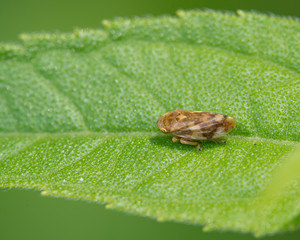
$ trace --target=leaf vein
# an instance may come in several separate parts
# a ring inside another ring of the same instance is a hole
[[[117,66],[113,61],[106,57],[103,57],[106,63],[116,70],[118,73],[124,76],[129,80],[135,83],[136,84],[147,93],[156,101],[158,105],[164,108],[164,111],[169,108],[163,103],[163,102],[161,99],[151,88],[147,87],[146,86],[145,84],[143,85],[138,81],[137,80],[133,75],[129,74],[124,70],[120,70],[120,66]]]
[[[90,145],[96,144],[92,149],[79,157],[75,160],[63,165],[64,166],[58,167],[58,168],[48,172],[44,175],[48,176],[58,172],[72,165],[81,160],[87,156],[91,154],[95,151],[97,150],[100,145],[106,138],[100,138],[102,139],[97,139],[92,143],[88,142],[89,146]]]
[[[18,133],[19,128],[18,130],[17,122],[18,122],[16,117],[14,113],[14,111],[12,111],[11,106],[12,105],[8,103],[8,98],[7,96],[4,98],[0,96],[2,100],[6,102],[5,103],[7,107],[7,109],[10,114],[13,118],[14,119],[13,123],[14,127],[13,125],[14,131],[15,129]]]
[[[37,69],[34,66],[33,69],[44,81],[49,86],[60,96],[63,97],[78,114],[79,119],[80,117],[81,124],[83,128],[85,131],[89,131],[89,129],[84,119],[84,115],[81,111],[78,105],[73,100],[73,99],[67,92],[62,90],[55,82],[48,78],[46,74],[42,71]]]

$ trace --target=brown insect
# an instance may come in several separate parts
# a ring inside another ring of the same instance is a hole
[[[236,124],[236,120],[232,117],[226,115],[215,113],[210,112],[196,111],[176,110],[174,111],[168,112],[163,115],[158,119],[157,124],[158,128],[164,133],[170,133],[174,135],[172,139],[173,142],[181,141],[179,142],[183,144],[195,145],[200,152],[201,150],[199,142],[194,142],[196,141],[216,139],[230,132],[234,128]],[[220,140],[213,140],[216,142],[224,142],[226,141]]]

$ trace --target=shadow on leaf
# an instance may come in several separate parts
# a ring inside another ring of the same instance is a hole
[[[170,150],[175,149],[185,151],[194,151],[198,152],[198,149],[197,151],[196,146],[185,145],[178,142],[172,142],[172,136],[170,135],[157,135],[159,136],[154,136],[150,138],[151,143],[152,143],[158,146],[170,149]],[[202,149],[201,153],[202,152],[212,149],[226,146],[226,143],[218,143],[211,141],[203,141],[199,143]]]

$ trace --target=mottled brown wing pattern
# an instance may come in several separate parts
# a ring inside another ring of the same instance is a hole
[[[166,133],[170,133],[176,136],[187,139],[196,140],[207,140],[219,137],[224,135],[233,129],[235,125],[235,119],[222,114],[209,112],[197,111],[175,110],[176,111],[169,112],[165,114],[158,120],[157,124],[160,130]]]
[[[220,114],[213,113],[209,112],[205,112],[195,111],[191,112],[185,111],[183,112],[179,111],[179,117],[176,117],[175,121],[177,121],[170,130],[173,135],[189,139],[200,140],[206,140],[214,138],[216,132],[222,128],[223,123],[227,116]],[[181,116],[187,116],[184,118]]]

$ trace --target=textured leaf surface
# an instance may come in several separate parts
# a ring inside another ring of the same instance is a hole
[[[300,200],[299,186],[300,156],[291,152],[299,148],[300,134],[300,73],[300,25],[298,20],[243,12],[235,14],[206,11],[179,12],[177,17],[122,19],[104,22],[105,30],[80,30],[67,34],[37,34],[21,35],[22,45],[0,44],[0,187],[20,187],[41,189],[43,194],[103,202],[109,207],[164,220],[173,220],[206,225],[205,229],[228,229],[253,232],[258,235],[293,229],[299,226]],[[170,142],[171,137],[160,134],[156,128],[156,120],[162,113],[175,109],[199,110],[223,113],[237,118],[238,126],[227,138],[226,145],[207,142],[202,144],[203,152],[197,152],[195,148]]]

